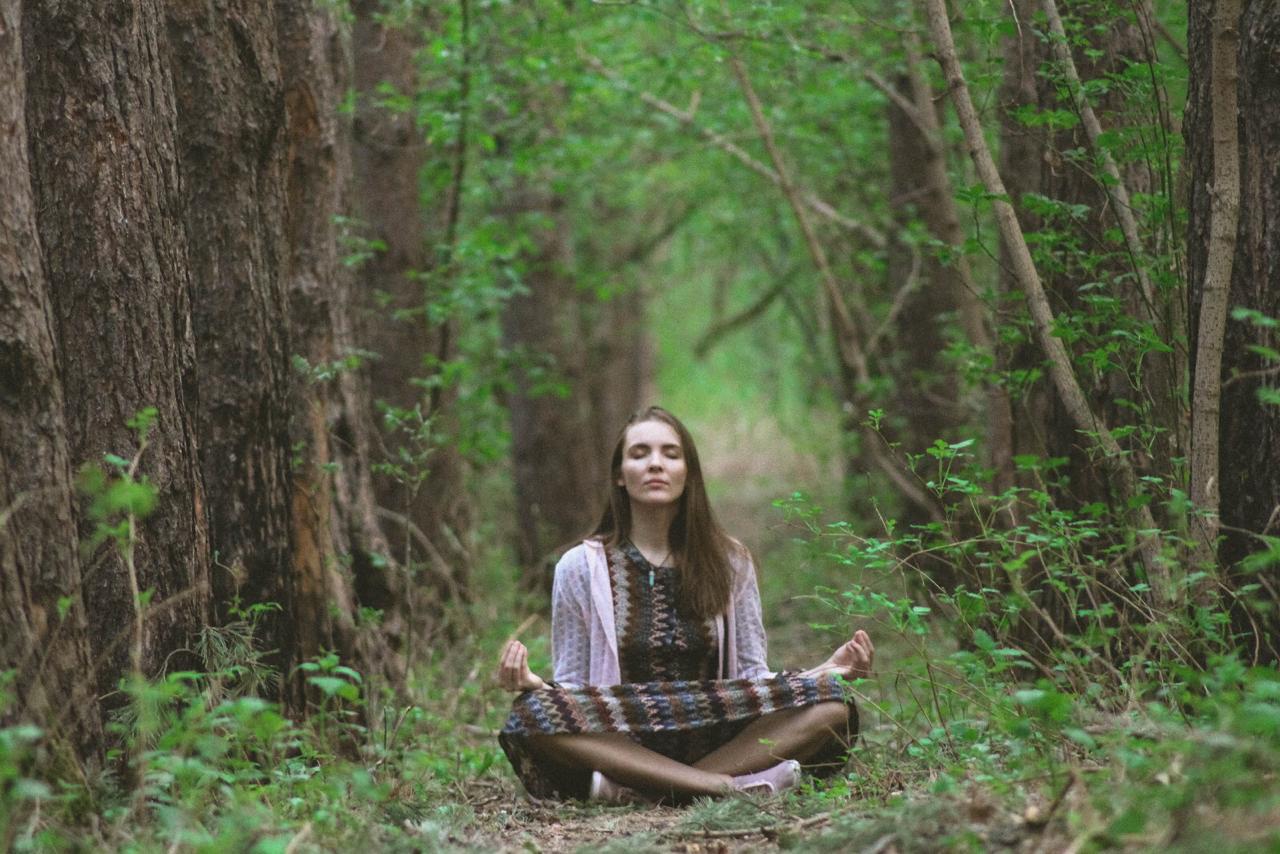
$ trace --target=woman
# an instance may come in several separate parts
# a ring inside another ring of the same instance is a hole
[[[765,639],[753,564],[747,549],[723,533],[711,514],[696,448],[685,426],[665,409],[653,406],[634,415],[624,428],[611,459],[611,498],[594,533],[558,561],[553,588],[552,631],[553,681],[547,682],[529,670],[526,647],[513,639],[502,652],[497,679],[504,688],[521,692],[499,740],[530,795],[539,798],[589,797],[607,801],[716,795],[735,790],[774,793],[796,784],[802,763],[821,770],[837,770],[857,729],[857,713],[840,680],[869,676],[875,650],[862,630],[817,667],[802,673],[772,674],[765,665]]]

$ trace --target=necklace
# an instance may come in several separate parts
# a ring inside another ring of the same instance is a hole
[[[671,555],[671,550],[669,547],[661,559],[655,563],[648,558],[639,547],[632,542],[632,545],[649,566],[648,579],[649,586],[652,590],[655,582],[655,566],[663,566],[669,559]]]

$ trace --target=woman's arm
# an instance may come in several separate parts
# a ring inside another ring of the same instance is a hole
[[[588,681],[590,647],[586,604],[589,600],[589,590],[586,586],[589,576],[584,552],[579,548],[568,552],[556,565],[552,594],[552,669],[554,681],[565,686],[585,685]],[[529,669],[527,648],[516,639],[507,641],[500,656],[497,679],[501,688],[514,691],[537,690],[549,684]]]
[[[755,568],[749,551],[739,544],[740,551],[734,562],[737,576],[734,598],[738,674],[739,678],[757,678],[773,675],[766,663],[767,640],[763,626],[761,603],[757,585]],[[874,660],[874,647],[867,632],[858,629],[851,640],[842,645],[823,663],[799,674],[806,677],[818,676],[824,673],[834,673],[848,679],[866,678],[870,676]]]
[[[552,636],[551,640],[552,678],[556,683],[568,686],[580,686],[589,684],[590,656],[590,631],[588,622],[590,595],[589,583],[590,577],[585,546],[580,546],[567,552],[556,565],[552,591]]]
[[[737,674],[738,678],[759,678],[773,675],[767,665],[767,639],[763,624],[761,602],[757,584],[755,567],[750,552],[740,544],[736,544],[739,550],[732,560],[735,569],[734,590],[734,606]]]

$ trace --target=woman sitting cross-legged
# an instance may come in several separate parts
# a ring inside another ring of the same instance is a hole
[[[552,682],[531,673],[526,647],[514,639],[502,650],[498,683],[520,694],[498,739],[526,789],[533,798],[587,798],[619,802],[644,798],[681,800],[735,791],[774,793],[797,784],[802,765],[819,774],[838,772],[857,733],[858,713],[843,681],[870,675],[875,647],[862,629],[817,667],[800,673],[770,673],[765,664],[766,643],[754,567],[748,550],[720,530],[710,509],[695,445],[682,423],[662,408],[652,407],[634,415],[623,430],[611,460],[611,498],[594,533],[563,556],[556,567],[552,603]]]

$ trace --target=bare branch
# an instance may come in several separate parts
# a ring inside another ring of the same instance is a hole
[[[919,250],[912,246],[912,259],[911,268],[907,276],[906,280],[896,293],[886,316],[868,339],[867,350],[871,353],[878,353],[880,341],[889,334],[902,310],[905,306],[908,298],[919,286],[921,281],[920,272],[922,264],[922,259]]]
[[[716,323],[706,331],[695,346],[694,350],[695,356],[699,359],[705,358],[709,351],[723,338],[735,331],[748,325],[761,316],[783,292],[787,288],[788,279],[781,280],[754,301],[751,305],[734,315]]]

